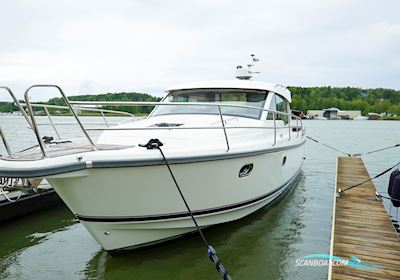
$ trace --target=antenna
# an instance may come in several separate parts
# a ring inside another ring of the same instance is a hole
[[[250,80],[253,76],[253,74],[258,74],[261,72],[253,71],[253,70],[255,63],[259,61],[261,59],[257,58],[254,54],[251,54],[251,62],[244,67],[240,65],[239,64],[236,68],[236,78],[240,79],[241,80]]]

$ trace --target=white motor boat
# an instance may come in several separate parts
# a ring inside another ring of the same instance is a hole
[[[175,238],[195,230],[194,224],[178,193],[159,150],[140,147],[151,139],[159,139],[163,144],[162,149],[199,225],[204,227],[232,221],[242,218],[269,204],[284,194],[300,173],[304,155],[305,132],[300,118],[290,114],[291,95],[288,89],[281,85],[245,80],[239,75],[240,80],[191,83],[171,87],[166,90],[166,97],[160,102],[70,102],[57,86],[81,129],[86,142],[56,142],[42,139],[32,110],[34,106],[50,106],[41,104],[32,104],[29,100],[29,88],[25,94],[26,105],[30,114],[28,121],[36,135],[38,147],[22,153],[10,153],[1,157],[0,177],[45,178],[86,228],[105,250],[110,251],[136,248]],[[93,108],[93,105],[155,106],[148,118],[127,120],[115,126],[102,128],[85,127],[75,112],[76,108]],[[98,138],[89,137],[90,131],[103,131]],[[1,133],[4,142],[7,137]]]
[[[321,116],[316,116],[312,119],[317,120],[329,120],[325,117]]]
[[[368,120],[368,117],[362,116],[361,115],[354,117],[353,120],[363,121],[364,120]]]

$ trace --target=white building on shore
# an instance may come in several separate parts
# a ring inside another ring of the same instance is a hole
[[[329,109],[315,110],[308,110],[307,112],[307,116],[312,119],[313,118],[317,118],[322,119],[320,118],[333,119],[353,119],[358,116],[361,116],[361,111],[359,110],[341,110],[337,108],[327,108]]]

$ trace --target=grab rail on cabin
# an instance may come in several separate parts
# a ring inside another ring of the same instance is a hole
[[[272,113],[274,126],[274,146],[277,142],[277,129],[285,128],[287,127],[277,127],[276,121],[278,115],[282,115],[288,117],[288,141],[292,140],[291,139],[291,129],[292,131],[291,121],[296,118],[296,137],[299,137],[299,121],[303,137],[304,133],[303,124],[301,118],[295,115],[289,113],[256,107],[244,105],[217,103],[193,102],[128,102],[93,101],[72,101],[71,104],[76,105],[85,106],[83,105],[98,106],[103,106],[107,105],[112,106],[177,106],[200,106],[217,107],[219,116],[221,120],[221,127],[217,127],[223,130],[227,148],[227,152],[230,149],[228,137],[225,129],[236,128],[256,128],[261,129],[268,128],[270,127],[226,127],[222,112],[221,111],[221,107],[249,109],[257,110],[263,112]],[[166,129],[199,129],[199,127],[169,127]],[[143,130],[148,128],[126,128],[125,130]],[[100,128],[98,129],[86,129],[89,130],[113,130],[113,128]],[[160,129],[160,127],[150,128],[151,129]],[[208,128],[203,129],[210,129],[210,127],[206,127]]]
[[[280,115],[287,116],[288,120],[289,140],[291,139],[291,121],[296,118],[296,129],[298,133],[299,121],[303,136],[304,134],[302,119],[298,116],[289,113],[278,111],[262,108],[252,106],[232,104],[221,103],[213,102],[215,103],[197,102],[145,102],[115,101],[117,102],[109,101],[71,101],[71,105],[88,106],[151,106],[201,106],[216,107],[220,108],[223,107],[244,109],[248,109],[257,110],[263,112],[272,113],[273,116],[274,128],[278,128],[276,124],[277,116]],[[223,114],[219,112],[219,115],[222,116]],[[176,127],[174,128],[170,127],[170,129],[176,129]],[[254,127],[257,128],[264,128],[262,127]],[[273,142],[276,144],[276,141]],[[299,135],[297,132],[297,136]]]
[[[15,97],[9,88],[3,87],[11,94],[18,108],[24,116],[35,134],[43,157],[47,156],[34,114],[33,107],[43,107],[52,127],[59,138],[61,138],[47,108],[53,108],[66,109],[70,111],[93,149],[97,151],[97,147],[89,135],[88,131],[99,130],[159,130],[166,129],[170,130],[175,129],[222,129],[224,134],[227,150],[230,151],[230,146],[227,131],[227,129],[245,128],[254,129],[274,129],[274,146],[277,142],[277,129],[288,129],[288,141],[290,141],[292,136],[292,128],[291,123],[295,118],[296,122],[296,137],[300,136],[299,132],[301,129],[301,136],[305,134],[302,121],[300,117],[284,112],[271,110],[252,106],[231,104],[219,103],[191,102],[129,102],[123,101],[119,102],[99,101],[69,101],[67,97],[59,86],[55,85],[33,85],[26,90],[24,97],[26,102],[21,104]],[[122,114],[134,117],[131,113],[120,111],[110,110],[98,108],[93,108],[83,107],[86,106],[105,106],[107,105],[116,106],[201,106],[216,107],[221,123],[221,127],[156,127],[124,128],[118,128],[110,127],[105,118],[104,113],[115,113]],[[221,107],[237,108],[257,110],[263,112],[272,113],[273,127],[259,126],[226,126]],[[31,103],[29,99],[29,90],[39,87],[49,87],[56,88],[60,93],[67,106],[63,106],[44,104],[39,104]],[[85,128],[78,115],[75,110],[82,110],[100,112],[106,124],[107,128]],[[278,115],[286,116],[287,120],[287,126],[277,126]],[[3,140],[3,142],[7,149],[8,144],[0,127],[0,136]],[[26,113],[22,106],[27,106],[30,118]]]

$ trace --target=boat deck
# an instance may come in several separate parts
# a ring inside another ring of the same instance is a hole
[[[75,154],[93,151],[93,147],[89,144],[83,143],[63,143],[59,144],[54,144],[50,147],[46,147],[46,157],[57,157],[66,155]],[[0,159],[10,160],[39,160],[43,158],[41,150],[36,146],[31,149],[27,149],[26,151],[13,153],[10,157],[2,157],[0,154]],[[136,146],[133,145],[122,145],[100,144],[96,144],[96,148],[99,150],[117,150],[131,148]]]
[[[400,238],[393,225],[389,216],[384,207],[383,202],[376,199],[376,190],[372,180],[360,186],[352,189],[346,192],[340,197],[335,197],[333,211],[333,222],[331,236],[331,250],[330,254],[339,257],[349,260],[354,256],[361,260],[362,264],[373,266],[381,266],[384,268],[357,268],[350,266],[330,266],[329,271],[328,279],[356,280],[363,279],[400,279]],[[343,190],[351,186],[369,179],[369,175],[361,158],[355,157],[339,157],[337,164],[336,190],[340,189]]]

